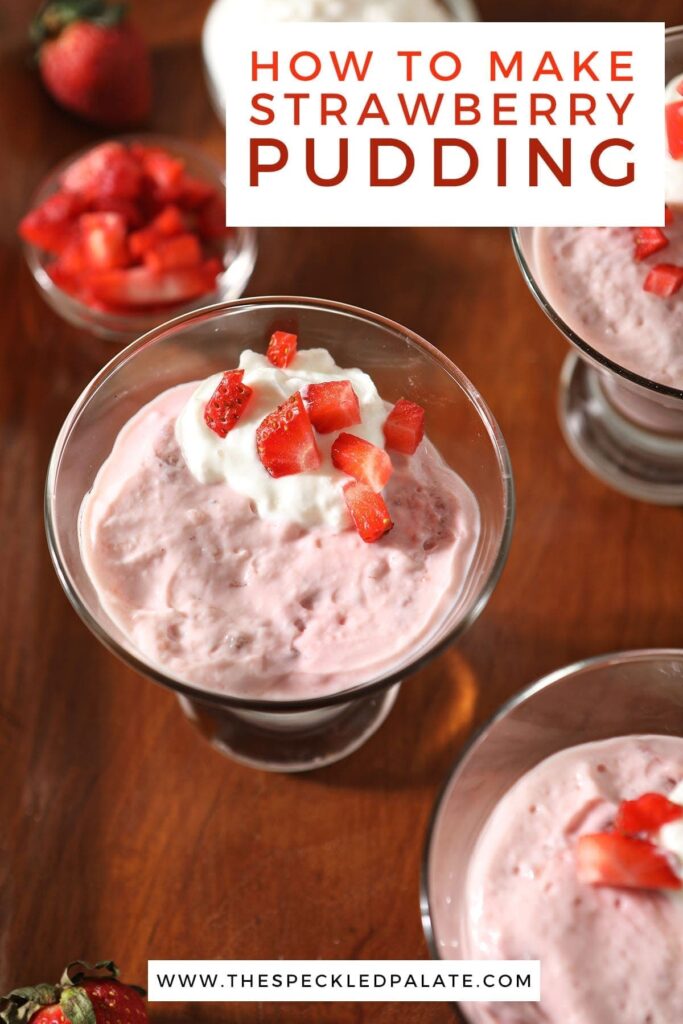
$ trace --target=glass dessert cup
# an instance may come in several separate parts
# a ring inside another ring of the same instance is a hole
[[[458,916],[458,908],[464,905],[468,866],[482,830],[499,801],[521,776],[551,755],[570,746],[637,733],[683,736],[683,650],[645,650],[618,653],[579,662],[547,675],[511,699],[471,740],[457,761],[436,804],[428,832],[422,868],[421,903],[423,929],[433,959],[468,958],[465,915]],[[479,1024],[475,1003],[453,1007],[460,1024]]]
[[[91,308],[59,287],[48,274],[47,269],[52,257],[27,241],[23,243],[25,258],[32,275],[44,299],[57,314],[75,326],[106,340],[126,344],[173,316],[217,302],[237,299],[244,293],[253,272],[257,253],[257,234],[253,228],[236,228],[219,244],[217,254],[223,262],[224,270],[217,279],[215,290],[181,306],[135,313],[110,311]],[[127,144],[139,142],[146,145],[161,147],[184,161],[189,173],[223,191],[225,187],[225,172],[222,166],[193,145],[175,138],[150,134],[116,136],[116,140]],[[94,147],[88,146],[72,155],[55,167],[41,183],[31,199],[28,210],[43,202],[58,189],[60,178],[67,168]]]
[[[99,373],[77,401],[59,434],[49,467],[46,490],[46,523],[49,547],[58,576],[75,609],[101,642],[135,669],[176,692],[186,713],[215,745],[238,761],[269,770],[298,771],[316,768],[350,754],[378,729],[395,702],[400,682],[455,640],[478,616],[492,592],[505,562],[512,530],[514,497],[510,464],[501,432],[475,388],[444,355],[413,333],[377,315],[328,301],[292,298],[259,298],[223,304],[183,316],[156,329],[122,351]],[[424,640],[385,675],[368,679],[353,688],[295,700],[246,699],[205,690],[188,679],[170,677],[160,666],[148,663],[105,612],[82,561],[79,539],[79,510],[121,428],[136,411],[161,392],[177,384],[206,377],[237,363],[241,352],[266,340],[275,327],[298,331],[303,347],[326,347],[340,366],[358,366],[371,375],[385,401],[412,396],[427,406],[428,434],[447,462],[454,467],[478,500],[481,523],[479,540],[464,584],[434,634]]]
[[[512,228],[513,247],[524,278],[538,304],[574,349],[567,355],[560,378],[559,399],[559,420],[566,442],[579,461],[602,480],[627,495],[654,503],[677,505],[683,503],[683,390],[649,379],[627,369],[603,355],[572,329],[553,306],[541,285],[533,244],[533,227]],[[666,34],[666,81],[683,71],[683,27],[669,28]]]
[[[218,119],[223,123],[225,122],[225,103],[218,70],[221,62],[221,50],[220,39],[224,31],[227,20],[223,15],[224,0],[214,0],[205,19],[202,35],[202,45],[204,76],[211,103]],[[479,17],[474,0],[437,0],[443,11],[443,21],[476,21]],[[244,18],[243,12],[239,11],[239,17]]]

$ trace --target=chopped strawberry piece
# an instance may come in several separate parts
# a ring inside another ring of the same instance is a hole
[[[580,836],[577,846],[577,870],[580,881],[592,885],[654,890],[664,889],[677,890],[683,888],[683,883],[674,871],[667,856],[649,841],[613,833]]]
[[[152,269],[159,271],[195,266],[201,263],[202,257],[201,246],[196,236],[192,234],[182,234],[170,238],[160,239],[155,246],[147,250],[144,255],[144,261]]]
[[[672,211],[668,205],[665,205],[665,226],[668,227],[672,225],[674,221],[674,215]]]
[[[59,272],[63,274],[74,278],[86,272],[89,268],[89,264],[86,257],[82,240],[76,236],[60,253],[52,267],[59,268]]]
[[[207,182],[186,173],[184,173],[180,182],[179,204],[189,209],[196,209],[203,206],[215,197],[216,193],[214,186]]]
[[[673,296],[683,285],[683,267],[672,264],[658,264],[650,270],[643,286],[644,290],[665,298]]]
[[[142,174],[139,164],[131,153],[121,142],[106,142],[95,147],[66,169],[61,178],[62,188],[92,200],[104,197],[113,197],[117,199],[134,199],[139,196],[142,183]]]
[[[157,147],[139,147],[136,151],[146,179],[151,183],[153,195],[156,201],[163,204],[174,203],[180,200],[185,169],[184,161]]]
[[[58,253],[72,240],[77,232],[77,219],[84,209],[84,204],[78,196],[65,192],[58,191],[24,216],[19,227],[19,233],[24,240],[46,251]]]
[[[129,238],[130,249],[134,256],[142,256],[157,245],[160,239],[170,238],[185,233],[187,229],[185,218],[178,207],[172,204],[167,204],[161,211],[147,226],[131,234]]]
[[[322,434],[334,432],[361,423],[361,417],[358,399],[349,380],[309,384],[306,394],[306,400],[312,424],[317,431]]]
[[[353,434],[341,433],[334,442],[331,451],[331,457],[334,466],[362,483],[366,484],[375,492],[381,491],[387,483],[393,471],[391,460],[387,452],[375,445]]]
[[[128,265],[130,261],[127,239],[127,228],[125,220],[121,214],[113,213],[88,213],[82,215],[79,221],[84,256],[90,269],[109,269]]]
[[[635,248],[634,257],[636,261],[641,261],[659,251],[667,246],[669,242],[662,229],[655,227],[642,227],[637,229],[635,239]]]
[[[144,220],[144,214],[139,205],[133,199],[121,199],[111,196],[97,197],[88,203],[88,212],[118,213],[123,217],[129,230],[134,230],[141,226]]]
[[[425,410],[419,405],[402,397],[395,405],[384,424],[384,433],[387,447],[405,454],[413,455],[424,436]]]
[[[615,824],[616,830],[622,834],[636,836],[641,834],[650,835],[655,833],[666,824],[683,818],[683,807],[671,801],[663,795],[658,793],[648,793],[633,801],[624,801],[620,806]]]
[[[321,456],[317,445],[308,413],[304,405],[300,391],[296,393],[263,420],[256,432],[256,439],[259,458],[267,472],[273,477],[277,478],[298,473],[317,470],[321,463]]]
[[[297,335],[281,331],[276,331],[271,337],[267,351],[267,359],[275,366],[281,368],[286,368],[291,364],[297,353]]]
[[[371,487],[359,482],[350,482],[344,486],[344,497],[355,527],[362,539],[367,543],[374,543],[394,527],[387,507],[381,495],[374,492]]]
[[[55,283],[94,308],[116,310],[179,305],[216,291],[216,279],[223,271],[223,261],[213,255],[220,247],[204,243],[222,238],[226,230],[210,222],[218,216],[224,221],[224,212],[219,213],[223,191],[185,172],[185,162],[158,146],[110,141],[96,146],[73,162],[61,176],[61,190],[26,215],[19,227],[19,234],[27,241],[63,259],[45,268]]]
[[[244,370],[232,370],[224,373],[217,387],[205,408],[204,418],[208,427],[222,438],[226,437],[229,432],[234,428],[246,409],[254,390],[243,383]]]
[[[683,101],[678,101],[667,104],[665,109],[666,115],[666,126],[669,152],[674,159],[678,159],[683,158]]]
[[[184,216],[179,207],[173,204],[167,204],[152,221],[150,227],[159,235],[165,237],[171,237],[185,232],[187,228]]]
[[[117,269],[93,273],[90,284],[96,297],[109,305],[119,307],[141,307],[171,305],[190,301],[214,290],[216,277],[214,261],[206,261],[202,266],[181,269],[160,274],[145,266]]]
[[[198,211],[197,228],[203,238],[210,241],[223,238],[232,230],[226,226],[226,210],[225,197],[216,195]]]
[[[679,94],[683,95],[683,79],[676,85],[676,90]]]

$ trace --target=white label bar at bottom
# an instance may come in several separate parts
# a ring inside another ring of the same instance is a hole
[[[340,1002],[538,1002],[540,998],[540,961],[449,961],[219,960],[149,960],[148,965],[148,999],[153,1002],[311,1002],[315,1003]]]

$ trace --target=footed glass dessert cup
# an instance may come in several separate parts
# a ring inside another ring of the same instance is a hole
[[[485,724],[461,753],[437,801],[428,832],[422,868],[421,907],[423,927],[431,955],[436,959],[467,959],[466,897],[469,866],[483,829],[500,800],[520,778],[551,755],[572,746],[624,736],[653,735],[683,737],[683,650],[654,649],[616,653],[579,662],[547,675],[511,699]],[[480,1024],[476,1003],[453,1006],[460,1024]]]
[[[534,244],[534,229],[527,227],[512,228],[513,247],[524,278],[538,304],[573,348],[566,358],[560,379],[559,398],[559,420],[567,444],[582,464],[610,486],[630,496],[653,503],[674,505],[683,504],[683,390],[659,382],[625,368],[605,355],[569,326],[550,300],[542,285]],[[683,27],[675,27],[666,32],[666,81],[683,73]]]
[[[378,315],[329,301],[294,298],[258,298],[217,305],[176,319],[152,331],[119,353],[94,379],[75,404],[58,437],[48,471],[46,490],[46,524],[49,547],[59,579],[77,612],[102,643],[139,672],[176,692],[187,715],[219,749],[242,763],[273,771],[301,771],[320,767],[349,755],[376,731],[394,705],[400,682],[453,642],[476,619],[490,597],[504,565],[512,532],[514,497],[511,470],[506,447],[498,427],[476,389],[442,353],[410,331]],[[370,374],[385,401],[412,397],[427,408],[427,434],[446,461],[469,487],[479,506],[480,532],[466,578],[433,632],[381,676],[369,678],[352,688],[303,699],[250,699],[209,691],[186,678],[174,678],[142,655],[105,611],[83,562],[79,536],[79,515],[82,503],[122,427],[134,413],[160,393],[180,383],[197,380],[237,364],[242,350],[260,346],[276,328],[298,332],[302,348],[326,347],[339,366],[360,368]]]

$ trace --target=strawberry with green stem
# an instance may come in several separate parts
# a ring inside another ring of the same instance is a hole
[[[105,0],[48,0],[41,8],[32,25],[31,36],[37,48],[37,60],[43,83],[56,102],[71,112],[94,123],[116,128],[134,126],[144,123],[149,117],[152,97],[150,56],[145,41],[129,21],[125,3],[110,3]]]
[[[118,969],[112,961],[100,962],[92,966],[81,961],[76,961],[68,965],[58,985],[42,984],[15,990],[0,1000],[0,1020],[5,1024],[74,1024],[147,1024],[148,1018],[143,989],[120,982]]]

